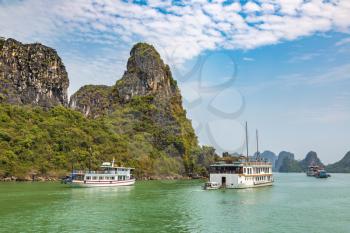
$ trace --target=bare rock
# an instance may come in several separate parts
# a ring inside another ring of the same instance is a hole
[[[46,107],[51,107],[60,104],[66,106],[68,105],[67,89],[69,85],[68,75],[64,66],[60,58],[55,50],[38,43],[32,44],[23,44],[13,39],[1,39],[0,48],[0,102],[5,102],[13,104],[25,104],[36,105]]]

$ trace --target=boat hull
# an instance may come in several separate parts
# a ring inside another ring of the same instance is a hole
[[[239,189],[254,188],[263,187],[272,186],[273,184],[273,182],[264,182],[266,183],[252,184],[254,185],[248,184],[240,184],[236,186],[229,186],[225,188],[232,189]]]
[[[70,184],[73,186],[78,187],[112,187],[123,186],[127,186],[134,185],[135,181],[135,179],[130,179],[132,180],[114,181],[104,181],[98,182],[100,181],[93,181],[95,182],[89,181],[91,182],[73,180]]]

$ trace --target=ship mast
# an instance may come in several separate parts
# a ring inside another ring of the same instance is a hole
[[[89,174],[91,171],[91,164],[92,160],[91,162],[92,158],[92,149],[90,145],[89,150]]]
[[[257,160],[260,160],[259,147],[259,141],[258,134],[258,130],[256,130],[256,141],[257,145],[255,146],[257,146],[257,150],[256,154]]]
[[[248,141],[248,125],[246,121],[245,132],[246,130],[246,145],[247,159],[247,163],[249,160],[249,156]]]

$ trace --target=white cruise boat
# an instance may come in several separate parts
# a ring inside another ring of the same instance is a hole
[[[223,188],[249,188],[267,186],[271,186],[273,183],[272,164],[268,162],[262,161],[239,161],[237,162],[228,163],[224,162],[219,162],[214,164],[210,166],[210,182],[215,182],[219,184]]]
[[[221,188],[252,188],[257,187],[270,186],[273,184],[272,163],[265,161],[259,157],[258,132],[256,132],[257,146],[257,156],[253,159],[249,158],[248,153],[248,128],[246,123],[246,135],[247,155],[246,157],[242,156],[238,161],[234,161],[230,162],[226,161],[221,161],[214,164],[210,166],[209,175],[210,173],[209,182],[214,183],[218,183]]]
[[[69,178],[65,180],[65,182],[74,186],[87,187],[102,187],[123,186],[132,185],[136,182],[131,173],[134,168],[126,167],[120,167],[114,166],[114,159],[113,162],[104,162],[101,166],[99,171],[76,171],[72,172],[72,174]]]

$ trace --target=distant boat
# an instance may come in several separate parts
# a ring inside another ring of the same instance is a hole
[[[307,176],[312,176],[318,178],[326,178],[330,177],[330,173],[329,175],[324,169],[319,166],[310,165],[312,166],[308,166],[308,168],[307,173],[306,171]]]
[[[308,166],[308,168],[306,174],[308,176],[315,176],[320,168],[318,167],[320,166]]]
[[[217,182],[206,182],[203,188],[206,190],[213,190],[218,189],[220,188],[220,184]]]
[[[221,161],[211,165],[209,171],[210,175],[208,185],[215,184],[215,189],[217,184],[222,188],[232,188],[236,189],[269,186],[273,185],[272,163],[263,160],[259,157],[258,138],[258,132],[256,132],[257,146],[257,158],[254,160],[249,159],[248,152],[248,128],[246,122],[246,133],[247,155],[246,159],[243,157],[240,161],[230,162],[225,161]]]
[[[316,178],[327,178],[331,176],[324,170],[319,170],[315,175]]]
[[[131,173],[134,168],[126,167],[120,167],[114,166],[114,158],[112,162],[103,162],[100,167],[101,169],[97,171],[73,171],[70,177],[69,177],[64,180],[64,183],[70,184],[74,186],[85,187],[102,187],[125,186],[132,185],[136,182]]]

